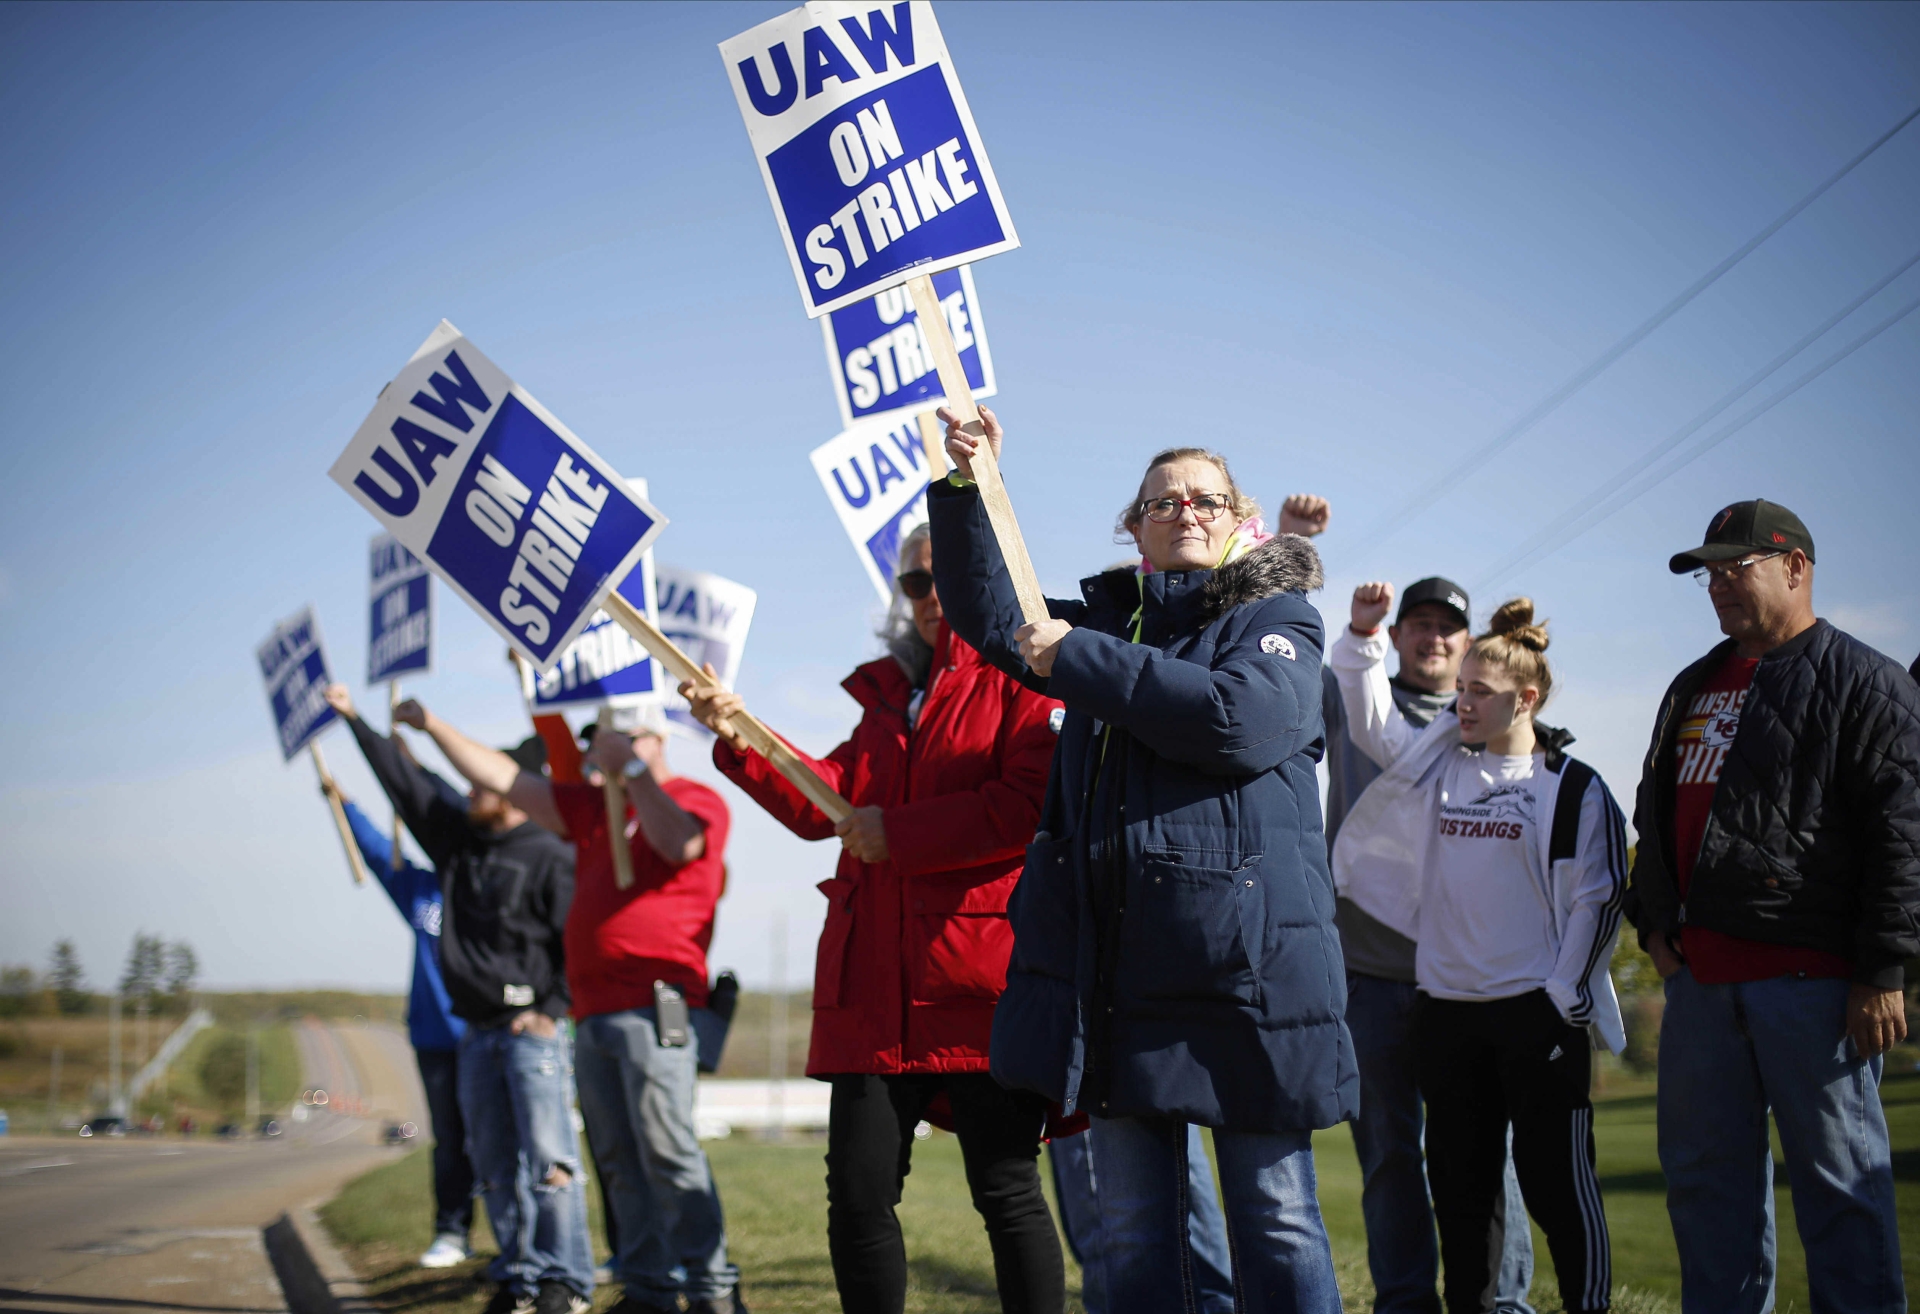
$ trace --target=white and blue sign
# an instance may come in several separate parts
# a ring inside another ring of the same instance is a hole
[[[629,576],[666,521],[652,505],[630,492],[617,472],[444,320],[379,398],[371,412],[329,474],[542,673],[593,619],[610,587]]]
[[[662,564],[658,571],[660,600],[657,624],[698,666],[712,665],[724,687],[735,688],[757,600],[756,590],[717,575]],[[712,733],[693,719],[687,703],[674,692],[667,703],[667,716],[694,737],[712,740]]]
[[[890,429],[868,424],[842,433],[810,453],[811,462],[869,578],[883,601],[890,601],[901,539],[926,518],[925,495],[931,479],[915,421],[905,420]]]
[[[722,43],[719,47],[811,318],[839,309],[922,274],[934,273],[1013,248],[1019,243],[933,13],[927,1],[815,0]]]
[[[619,707],[661,702],[668,694],[663,671],[634,638],[605,612],[600,610],[551,668],[537,676],[523,667],[523,691],[532,712],[537,715],[569,707],[609,705]],[[653,555],[649,550],[616,589],[623,598],[659,624]],[[629,479],[628,486],[641,499],[647,496],[645,479]]]
[[[896,287],[821,317],[827,351],[843,422],[850,427],[860,420],[901,412],[913,415],[939,405],[945,399],[934,361],[906,287]],[[980,400],[995,395],[997,384],[969,265],[936,274],[931,279],[973,396]]]
[[[422,561],[390,535],[375,535],[370,548],[369,686],[430,670],[432,631],[430,574]]]
[[[277,625],[270,636],[255,652],[284,758],[290,760],[339,717],[325,699],[325,690],[332,682],[313,609],[309,606]]]

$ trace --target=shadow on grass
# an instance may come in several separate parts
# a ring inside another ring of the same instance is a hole
[[[936,1258],[910,1258],[908,1265],[911,1281],[922,1291],[970,1295],[993,1298],[997,1297],[998,1291],[990,1268],[984,1272],[951,1264]]]

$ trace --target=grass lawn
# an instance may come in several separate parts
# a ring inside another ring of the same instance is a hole
[[[778,1144],[738,1137],[707,1144],[725,1202],[734,1257],[743,1270],[743,1292],[757,1314],[797,1314],[838,1309],[825,1248],[823,1144],[815,1140]],[[410,1265],[430,1239],[427,1155],[424,1150],[361,1178],[322,1212],[326,1222],[373,1287],[377,1303],[388,1310],[477,1314],[486,1294],[471,1280],[481,1261],[443,1275],[426,1275]],[[1612,1231],[1617,1308],[1624,1314],[1670,1314],[1678,1305],[1678,1267],[1655,1150],[1653,1096],[1629,1089],[1600,1099],[1596,1119],[1600,1175]],[[908,1310],[926,1314],[988,1314],[999,1309],[985,1237],[967,1198],[957,1141],[940,1133],[917,1145],[901,1211],[912,1274]],[[1340,1127],[1315,1138],[1321,1197],[1347,1308],[1353,1314],[1370,1309],[1357,1169],[1349,1133]],[[1920,1290],[1920,1073],[1889,1076],[1882,1090],[1894,1142],[1903,1257],[1909,1290]],[[1778,1307],[1784,1312],[1809,1308],[1804,1267],[1782,1171],[1777,1201],[1780,1239]],[[1533,1303],[1542,1314],[1560,1310],[1550,1256],[1537,1230]],[[605,1309],[619,1294],[610,1288],[599,1291],[596,1306]],[[588,1191],[599,1255],[598,1200]],[[1077,1297],[1078,1277],[1069,1260],[1069,1290]]]

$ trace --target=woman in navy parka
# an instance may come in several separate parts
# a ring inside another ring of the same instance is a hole
[[[1016,941],[991,1040],[991,1071],[1004,1085],[1034,1091],[1100,1119],[1099,1204],[1108,1238],[1107,1285],[1114,1314],[1193,1308],[1184,1246],[1186,1122],[1212,1127],[1241,1310],[1336,1312],[1340,1302],[1315,1194],[1309,1133],[1357,1115],[1358,1091],[1315,770],[1321,751],[1321,619],[1304,594],[1322,583],[1317,555],[1303,537],[1269,538],[1220,457],[1195,447],[1156,455],[1120,523],[1142,549],[1142,569],[1110,571],[1083,581],[1079,601],[1049,601],[1051,620],[1025,625],[968,464],[976,441],[950,422],[947,445],[959,473],[929,490],[936,579],[951,627],[992,662],[1066,708],[1038,830],[1009,909]],[[1001,431],[983,410],[990,439]]]

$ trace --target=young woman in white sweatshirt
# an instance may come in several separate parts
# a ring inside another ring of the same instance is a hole
[[[1329,651],[1355,744],[1384,768],[1346,818],[1332,858],[1337,890],[1417,944],[1417,1074],[1427,1113],[1427,1165],[1441,1241],[1448,1314],[1478,1314],[1490,1282],[1488,1236],[1502,1184],[1508,1127],[1512,1128],[1514,1161],[1529,1211],[1547,1236],[1568,1314],[1607,1309],[1611,1282],[1608,1232],[1595,1170],[1589,1091],[1592,1037],[1618,1052],[1625,1038],[1607,967],[1620,918],[1627,868],[1623,816],[1597,772],[1558,751],[1565,738],[1535,731],[1534,717],[1552,689],[1547,632],[1524,597],[1504,604],[1461,664],[1456,705],[1422,730],[1406,721],[1392,698],[1383,665],[1387,644],[1380,627],[1394,600],[1392,585],[1372,582],[1355,590],[1351,622]]]

